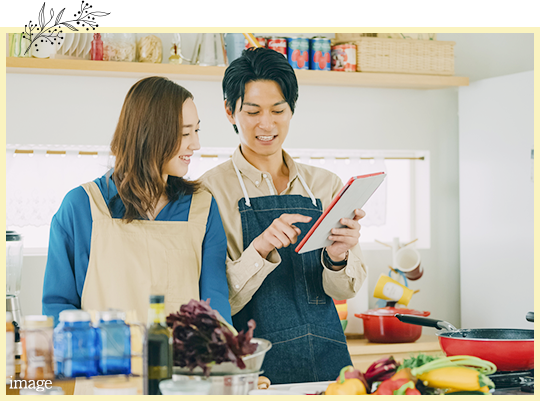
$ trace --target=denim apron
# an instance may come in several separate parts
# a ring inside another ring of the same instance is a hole
[[[343,366],[352,365],[343,330],[333,300],[324,292],[322,281],[321,249],[301,254],[294,252],[295,245],[290,246],[278,250],[282,261],[265,279],[261,286],[242,310],[232,317],[234,325],[238,330],[246,330],[248,320],[253,319],[257,322],[253,337],[264,338],[272,342],[272,347],[266,355],[262,367],[264,374],[274,384],[336,380]],[[245,197],[238,202],[241,217],[244,249],[276,219],[285,213],[292,214],[300,214],[312,217],[310,223],[295,223],[301,231],[298,244],[322,213],[322,205],[320,199],[315,199],[301,175],[297,176],[311,198],[298,195],[275,195],[272,185],[267,181],[272,195],[253,198],[249,198],[238,168],[234,166]]]

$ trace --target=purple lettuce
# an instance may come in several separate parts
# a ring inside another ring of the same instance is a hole
[[[209,301],[196,301],[192,299],[188,304],[182,305],[179,312],[170,314],[167,318],[167,325],[172,328],[173,344],[173,362],[174,366],[186,367],[191,370],[198,366],[202,368],[206,376],[210,375],[211,363],[219,364],[223,362],[234,362],[239,369],[244,369],[245,365],[241,357],[256,352],[257,344],[251,342],[256,325],[253,319],[248,322],[248,331],[235,334],[223,323],[218,318],[218,314],[209,305]]]

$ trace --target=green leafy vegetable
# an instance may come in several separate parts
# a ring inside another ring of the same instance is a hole
[[[434,356],[423,354],[419,354],[416,356],[411,356],[411,358],[405,359],[402,364],[398,366],[397,371],[398,371],[404,368],[409,368],[411,369],[419,367],[423,365],[431,362],[440,358]]]

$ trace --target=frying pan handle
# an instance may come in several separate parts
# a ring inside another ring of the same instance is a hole
[[[530,322],[534,322],[534,312],[528,312],[526,316],[526,320]]]
[[[395,317],[402,322],[417,325],[428,327],[432,327],[438,329],[445,329],[453,331],[458,330],[454,326],[449,323],[445,321],[423,317],[414,315],[398,314],[394,314]]]

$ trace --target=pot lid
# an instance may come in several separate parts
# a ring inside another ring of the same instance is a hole
[[[393,316],[396,314],[403,314],[421,316],[429,316],[431,312],[423,311],[419,311],[411,309],[402,308],[388,307],[373,309],[363,312],[364,315],[377,316]]]

